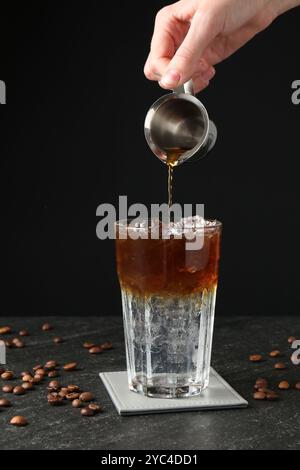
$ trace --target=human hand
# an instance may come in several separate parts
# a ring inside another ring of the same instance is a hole
[[[165,7],[157,13],[150,52],[143,71],[148,79],[158,81],[162,88],[173,89],[192,78],[196,92],[200,91],[206,87],[215,74],[215,65],[230,56],[258,33],[270,25],[275,18],[283,12],[300,4],[300,0],[180,0],[174,4]]]

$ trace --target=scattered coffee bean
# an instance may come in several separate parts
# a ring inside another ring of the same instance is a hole
[[[83,416],[90,417],[94,415],[94,411],[88,407],[85,407],[81,409],[81,415]]]
[[[257,385],[259,387],[267,387],[268,385],[268,381],[264,378],[258,378],[256,381],[255,385]]]
[[[23,382],[31,382],[33,377],[29,374],[25,375],[22,377]]]
[[[63,343],[63,339],[60,337],[54,337],[53,340],[54,343],[57,344]]]
[[[93,346],[93,347],[89,349],[89,353],[92,354],[98,354],[103,352],[102,348],[100,347],[102,346]]]
[[[0,407],[9,407],[11,406],[11,402],[8,399],[4,398],[0,398]]]
[[[71,392],[66,395],[66,399],[72,401],[79,398],[79,393],[75,392]]]
[[[94,400],[94,397],[92,393],[90,392],[84,392],[80,394],[79,399],[83,402],[88,402]]]
[[[271,357],[276,357],[280,356],[280,351],[278,350],[274,350],[270,352],[269,355]]]
[[[5,385],[2,387],[2,391],[5,393],[12,393],[13,391],[13,389],[14,387],[10,385]]]
[[[262,355],[258,354],[253,354],[249,356],[249,360],[252,362],[260,362],[262,359]]]
[[[77,367],[77,363],[75,362],[70,362],[72,363],[68,363],[63,366],[63,369],[66,371],[72,371],[76,369]]]
[[[52,360],[48,361],[47,361],[44,367],[44,368],[48,370],[52,370],[56,368],[58,364],[57,363],[56,361]]]
[[[266,398],[266,394],[263,392],[256,391],[253,395],[253,398],[256,400],[264,400]]]
[[[42,330],[44,331],[48,331],[52,329],[52,326],[48,323],[44,323],[42,326]]]
[[[102,350],[110,350],[114,347],[113,346],[111,342],[106,342],[102,344],[101,345]]]
[[[32,376],[31,372],[29,371],[22,371],[20,375],[22,378],[27,375]]]
[[[296,340],[296,337],[294,336],[290,336],[288,339],[288,343],[291,344]]]
[[[16,386],[15,386],[13,390],[13,393],[16,395],[21,395],[25,393],[25,389],[20,385]]]
[[[39,368],[41,369],[37,369],[35,372],[35,375],[38,375],[44,377],[46,373],[44,369],[43,368]]]
[[[61,388],[60,387],[60,383],[56,380],[53,380],[52,382],[51,380],[48,386],[48,388],[57,389]]]
[[[298,390],[300,390],[300,382],[298,382],[295,384],[295,388]]]
[[[14,343],[14,344],[16,348],[23,348],[25,347],[25,343],[21,340],[18,341]]]
[[[61,398],[65,398],[68,394],[69,393],[67,389],[61,389],[58,394]]]
[[[42,365],[40,364],[37,365],[33,367],[33,371],[35,372],[39,369],[42,369]]]
[[[19,336],[29,336],[29,334],[27,330],[25,329],[24,329],[19,332]]]
[[[275,364],[274,367],[276,369],[282,369],[280,370],[286,369],[286,365],[282,362],[279,362]]]
[[[35,375],[30,382],[34,384],[38,384],[43,380],[43,376],[39,375]]]
[[[81,400],[77,399],[75,399],[72,401],[72,405],[74,408],[78,408],[82,407],[83,403],[82,404]]]
[[[51,378],[57,377],[59,374],[57,370],[52,370],[48,372],[48,377]]]
[[[48,395],[48,403],[52,406],[58,406],[62,404],[63,402],[63,398],[59,396]]]
[[[22,427],[27,425],[28,423],[25,417],[21,416],[15,416],[10,420],[10,424],[14,425],[15,426]]]
[[[14,376],[14,375],[12,371],[5,371],[5,372],[1,374],[1,378],[4,380],[12,380]]]
[[[20,341],[20,339],[16,337],[11,340],[11,341],[14,345]]]
[[[88,405],[88,409],[89,407],[94,413],[98,413],[103,411],[101,406],[95,403],[91,403]]]
[[[24,382],[22,385],[23,389],[27,391],[28,390],[32,390],[34,388],[32,383],[30,382]]]
[[[279,398],[277,394],[273,391],[268,391],[266,394],[266,399],[272,401],[274,401],[278,399]]]
[[[71,392],[79,392],[80,390],[79,386],[71,384],[67,386],[68,391]]]
[[[282,390],[286,390],[290,388],[290,386],[289,382],[285,381],[281,381],[278,385],[278,388]]]
[[[95,344],[91,342],[87,341],[83,344],[83,346],[84,348],[89,349],[95,346]]]
[[[11,327],[9,326],[2,326],[4,327],[0,327],[0,335],[3,335],[11,333]]]

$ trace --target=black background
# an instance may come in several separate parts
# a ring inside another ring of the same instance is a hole
[[[149,48],[155,14],[166,2],[155,0],[144,2],[104,2],[88,0],[84,2],[42,2],[10,3],[10,11],[1,5],[0,54],[0,78],[7,84],[7,106],[0,106],[1,224],[1,278],[0,315],[93,314],[121,314],[119,289],[114,266],[114,241],[98,241],[95,231],[97,220],[95,216],[97,206],[104,202],[116,204],[119,195],[127,195],[129,203],[167,202],[167,170],[150,152],[143,137],[143,122],[148,107],[164,92],[154,83],[144,79],[143,67]],[[299,244],[299,129],[300,107],[291,103],[291,82],[300,78],[299,55],[299,35],[300,13],[300,8],[284,15],[231,58],[217,66],[217,75],[201,98],[218,127],[219,139],[213,152],[200,162],[183,165],[175,174],[175,201],[182,203],[204,203],[207,217],[218,218],[224,225],[221,268],[217,307],[219,315],[237,314],[241,315],[298,314],[300,292],[298,288]]]

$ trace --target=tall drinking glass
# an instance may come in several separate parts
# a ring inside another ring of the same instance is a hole
[[[169,230],[169,238],[166,239],[164,230],[159,229],[154,239],[152,235],[153,221],[150,220],[136,228],[131,225],[130,221],[121,221],[116,223],[116,250],[117,268],[122,297],[129,389],[151,397],[173,398],[195,396],[208,386],[211,354],[221,235],[222,224],[217,221],[206,221],[199,227],[192,227],[195,234],[200,237],[201,243],[193,249],[187,249],[188,240],[185,234],[179,239],[175,230]]]

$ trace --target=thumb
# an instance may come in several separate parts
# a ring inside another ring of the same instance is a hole
[[[199,61],[208,45],[215,37],[219,32],[217,26],[218,22],[214,20],[212,15],[199,10],[195,14],[192,20],[188,33],[169,64],[159,84],[164,88],[173,89],[191,79],[197,68],[199,69]]]

